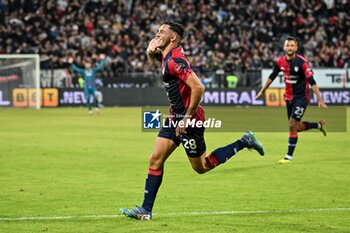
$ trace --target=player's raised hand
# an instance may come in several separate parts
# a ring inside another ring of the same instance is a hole
[[[69,64],[72,64],[73,62],[73,57],[68,57],[67,60]]]
[[[105,54],[100,54],[99,57],[101,60],[105,59]]]
[[[158,38],[153,38],[150,42],[147,49],[148,53],[155,53],[157,51],[158,43]]]
[[[147,49],[147,53],[148,57],[152,60],[150,61],[155,61],[157,60],[156,55],[158,50],[159,51],[158,47],[159,39],[157,38],[153,38],[150,42]]]

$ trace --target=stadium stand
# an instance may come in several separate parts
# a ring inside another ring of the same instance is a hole
[[[350,0],[313,0],[309,1],[301,0],[284,1],[280,0],[252,0],[248,1],[228,0],[186,0],[182,1],[160,0],[51,0],[44,1],[35,0],[0,0],[0,53],[12,54],[40,53],[42,62],[42,68],[67,68],[66,57],[71,56],[97,58],[99,53],[105,53],[107,57],[107,65],[103,72],[102,76],[112,76],[128,72],[149,72],[157,70],[158,66],[151,63],[147,60],[145,51],[147,44],[157,31],[159,24],[168,19],[176,20],[184,24],[186,29],[184,48],[190,62],[198,73],[212,72],[223,70],[240,74],[252,70],[259,70],[264,67],[271,67],[274,58],[281,53],[281,37],[289,34],[297,36],[302,46],[302,52],[314,68],[319,67],[349,67],[350,41]]]

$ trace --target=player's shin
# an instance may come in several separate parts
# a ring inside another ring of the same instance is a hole
[[[163,170],[157,170],[150,168],[148,170],[148,175],[146,179],[145,185],[144,196],[144,200],[142,206],[146,211],[151,212],[154,204],[157,193],[162,181],[163,175]]]
[[[285,159],[291,160],[297,143],[298,139],[298,133],[296,132],[291,132],[289,133],[288,144],[288,149],[287,153],[285,157]]]
[[[311,129],[319,129],[320,127],[320,126],[318,122],[309,122],[303,121],[305,122],[301,122],[300,126],[301,124],[301,126],[299,130],[298,130],[299,132],[304,131]]]
[[[219,148],[215,150],[206,157],[207,162],[208,162],[211,164],[213,168],[219,165],[220,164],[224,163],[237,153],[239,151],[243,149],[244,147],[244,142],[241,140],[237,140],[237,141],[224,147]]]

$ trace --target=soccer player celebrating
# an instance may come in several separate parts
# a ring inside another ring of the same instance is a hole
[[[301,121],[304,114],[310,98],[309,93],[309,85],[311,85],[313,91],[316,95],[318,100],[318,107],[327,108],[327,106],[322,99],[319,89],[313,77],[313,73],[306,59],[295,52],[298,50],[297,41],[294,37],[288,36],[284,42],[284,47],[285,55],[278,58],[269,77],[264,85],[255,98],[260,98],[265,91],[277,76],[280,71],[283,72],[285,84],[285,93],[284,97],[286,101],[287,111],[289,122],[289,128],[288,151],[284,158],[278,161],[281,164],[290,163],[292,159],[294,150],[298,140],[298,132],[299,132],[311,129],[318,129],[326,136],[327,133],[325,125],[326,123],[323,119],[318,122],[311,122]]]
[[[152,217],[152,210],[158,190],[162,182],[165,161],[180,144],[182,143],[193,169],[200,174],[206,173],[220,164],[224,163],[238,152],[244,148],[253,149],[257,150],[260,155],[264,155],[264,149],[262,145],[251,131],[247,131],[242,138],[237,140],[231,144],[217,149],[206,155],[206,146],[204,138],[204,127],[198,127],[188,126],[187,121],[204,121],[204,110],[199,104],[205,89],[196,75],[192,70],[189,63],[186,58],[180,43],[184,33],[183,25],[169,21],[162,24],[158,31],[155,38],[150,41],[147,51],[149,57],[153,60],[157,60],[162,62],[162,70],[164,86],[170,103],[170,115],[165,124],[172,127],[163,127],[159,132],[154,149],[149,161],[148,175],[145,183],[144,198],[142,206],[130,210],[121,207],[120,212],[126,216],[140,220],[150,220]],[[178,124],[169,124],[170,121]]]
[[[103,66],[105,62],[104,60],[105,56],[104,54],[100,54],[99,57],[101,60],[98,66],[94,68],[92,68],[91,64],[87,59],[84,63],[85,69],[77,67],[75,64],[72,64],[73,63],[74,59],[71,57],[68,58],[68,63],[70,63],[75,71],[82,74],[84,81],[84,92],[87,103],[88,111],[89,115],[93,115],[92,108],[91,97],[95,102],[95,107],[96,105],[95,112],[100,115],[100,108],[99,106],[100,104],[97,97],[96,92],[96,74]]]

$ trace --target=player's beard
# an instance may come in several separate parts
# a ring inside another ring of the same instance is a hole
[[[168,38],[166,38],[162,37],[164,38],[159,38],[159,42],[157,47],[162,50],[163,50],[169,45],[170,41]]]
[[[290,57],[294,57],[295,55],[295,51],[286,51],[287,56]]]

